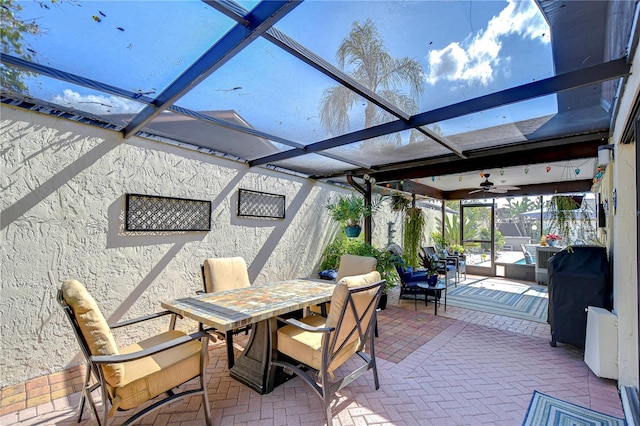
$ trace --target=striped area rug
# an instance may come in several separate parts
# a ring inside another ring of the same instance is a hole
[[[626,422],[622,419],[601,413],[570,403],[554,398],[537,391],[534,391],[527,413],[521,426],[624,426]]]
[[[516,318],[545,323],[547,319],[548,299],[547,287],[543,286],[487,278],[453,288],[449,287],[446,301],[449,305]]]

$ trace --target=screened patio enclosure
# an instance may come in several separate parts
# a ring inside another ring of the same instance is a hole
[[[628,75],[636,39],[631,37],[636,2],[550,1],[496,2],[450,1],[262,1],[225,1],[141,2],[7,1],[1,14],[11,37],[3,38],[1,102],[121,132],[123,139],[134,135],[188,147],[259,167],[272,168],[315,179],[345,183],[345,176],[369,176],[374,184],[441,199],[477,198],[487,194],[468,194],[482,183],[481,172],[490,173],[495,183],[521,188],[508,193],[515,195],[589,190],[595,170],[598,147],[605,144],[618,109],[617,96]]]

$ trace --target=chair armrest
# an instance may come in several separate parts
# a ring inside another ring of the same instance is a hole
[[[97,355],[91,356],[91,360],[97,364],[104,364],[117,363],[131,361],[152,355],[156,353],[161,352],[180,345],[190,341],[204,338],[208,341],[210,334],[206,331],[198,331],[198,332],[183,336],[139,351],[128,354],[112,355]]]
[[[132,319],[120,322],[113,324],[109,324],[109,327],[113,329],[121,327],[130,325],[141,322],[157,318],[170,314],[175,315],[180,318],[182,318],[182,316],[173,312],[166,310],[168,311],[163,311]]]
[[[446,261],[453,261],[457,265],[459,261],[459,257],[457,256],[447,256],[445,257]]]
[[[314,327],[295,319],[287,319],[279,317],[277,319],[280,321],[310,332],[316,332],[327,333],[335,331],[335,327]]]

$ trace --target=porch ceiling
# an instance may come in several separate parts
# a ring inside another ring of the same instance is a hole
[[[606,144],[618,108],[617,100],[630,68],[628,60],[637,43],[635,2],[603,1],[470,2],[332,1],[206,1],[200,2],[139,2],[126,7],[110,2],[64,2],[45,7],[24,3],[24,10],[5,9],[24,22],[35,20],[46,35],[20,34],[20,47],[3,42],[3,73],[2,102],[117,130],[126,138],[136,135],[184,143],[255,166],[269,167],[327,181],[346,182],[346,176],[372,176],[381,188],[396,188],[438,198],[486,197],[486,193],[468,194],[482,182],[481,173],[490,173],[495,184],[521,187],[508,195],[587,191],[596,168],[597,146]],[[406,82],[406,73],[378,86],[357,65],[375,63],[372,54],[359,57],[343,43],[365,39],[367,24],[372,23],[376,49],[388,54],[387,61],[396,60],[386,73],[410,63],[420,78],[419,89]],[[417,25],[435,13],[461,17],[453,26]],[[326,102],[334,93],[342,93],[348,101],[342,104]],[[461,49],[477,67],[458,62]],[[492,49],[499,51],[491,61],[482,62]],[[467,67],[447,74],[447,66]],[[167,26],[161,33],[156,30],[158,22]],[[484,66],[492,71],[478,77]],[[528,22],[520,28],[518,18]],[[480,49],[484,56],[472,57]]]

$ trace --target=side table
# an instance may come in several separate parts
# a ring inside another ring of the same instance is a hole
[[[446,307],[447,287],[446,283],[439,281],[436,285],[432,286],[425,282],[417,283],[417,286],[426,290],[433,290],[435,298],[434,303],[434,314],[437,315],[438,305],[438,301],[441,297],[444,291],[444,309],[446,313]],[[425,307],[427,304],[427,295],[425,291]]]

